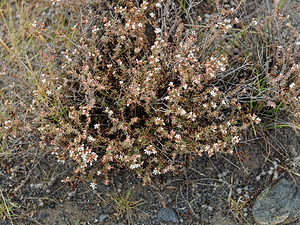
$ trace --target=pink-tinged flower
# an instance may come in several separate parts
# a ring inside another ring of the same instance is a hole
[[[154,175],[161,174],[160,170],[157,168],[155,168],[152,173],[153,173]]]
[[[147,155],[156,154],[157,152],[154,146],[153,145],[149,145],[149,147],[148,145],[146,149],[144,149],[144,151]]]
[[[100,29],[95,26],[93,26],[92,29],[92,33],[94,34],[98,31],[100,31],[98,30]]]
[[[154,122],[155,122],[156,125],[165,125],[164,120],[158,117],[156,117]]]
[[[261,120],[261,119],[254,114],[253,115],[249,115],[249,118],[257,124],[259,124]]]
[[[156,28],[154,32],[157,34],[161,33],[162,30],[160,28]]]
[[[177,143],[181,141],[181,139],[182,139],[180,134],[176,134],[175,136],[175,140]]]
[[[240,137],[238,136],[234,136],[232,139],[232,143],[235,144],[239,143],[240,141]]]
[[[38,24],[36,20],[35,20],[33,24],[32,25],[33,28],[36,28]]]

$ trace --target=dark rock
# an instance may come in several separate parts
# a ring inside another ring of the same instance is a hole
[[[300,145],[300,136],[297,136],[297,140]]]
[[[285,180],[287,179],[281,179],[277,184],[272,187],[266,188],[258,197],[253,207],[252,211],[254,218],[258,224],[264,224],[268,225],[271,224],[273,225],[284,222],[288,219],[296,219],[300,218],[300,190],[296,186],[295,182]]]
[[[176,214],[174,210],[170,208],[161,208],[157,214],[157,218],[160,220],[167,222],[171,222],[178,223],[178,219]]]

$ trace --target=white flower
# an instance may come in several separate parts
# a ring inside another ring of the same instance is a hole
[[[52,91],[51,90],[47,90],[46,93],[49,97],[52,93]]]
[[[214,90],[211,90],[210,95],[211,93],[211,96],[215,97],[217,94]]]
[[[158,174],[162,174],[161,173],[158,168],[155,168],[153,171],[154,176],[155,175]]]
[[[161,29],[160,28],[156,28],[154,32],[157,33],[155,34],[161,33]]]
[[[92,142],[94,142],[96,139],[91,136],[88,136],[88,140]]]
[[[96,188],[97,184],[93,182],[90,184],[90,186],[94,191]]]
[[[241,21],[237,18],[234,18],[234,23],[239,23]]]
[[[295,83],[291,83],[289,86],[291,90],[292,89],[295,87]]]
[[[261,120],[258,116],[254,121],[256,124],[259,124]]]
[[[45,84],[46,83],[46,79],[42,79],[42,83]]]
[[[130,169],[135,169],[141,166],[140,164],[132,164],[131,166],[130,164]]]
[[[159,3],[156,3],[156,7],[161,8],[163,6]]]
[[[253,17],[252,24],[252,25],[256,26],[258,23]]]
[[[152,11],[149,15],[153,18],[155,15]]]
[[[143,27],[143,24],[142,23],[138,23],[138,27],[141,27],[139,28]]]
[[[32,25],[33,28],[36,28],[37,26],[37,22],[36,19]]]
[[[212,102],[211,104],[214,109],[217,107],[216,103]]]

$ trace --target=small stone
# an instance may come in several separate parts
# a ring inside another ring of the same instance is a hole
[[[297,136],[297,140],[300,145],[300,136]]]
[[[44,202],[40,199],[39,200],[38,206],[42,207],[43,205],[44,207]]]
[[[68,193],[68,196],[71,197],[75,196],[76,192],[77,191],[72,191]]]
[[[42,189],[43,188],[43,184],[42,183],[38,183],[34,186],[38,189]]]
[[[224,175],[224,178],[227,174],[227,172],[225,170],[222,174],[223,177]]]
[[[174,210],[170,208],[161,208],[157,214],[157,218],[160,220],[164,221],[165,222],[169,222],[178,223],[178,219],[176,214]]]
[[[257,176],[255,180],[258,182],[260,180],[260,176],[261,175]]]
[[[243,189],[239,188],[235,191],[239,194],[243,193],[242,192],[242,190]]]
[[[205,204],[204,203],[201,207],[205,209],[207,208],[207,205]]]
[[[99,222],[103,222],[107,217],[108,219],[108,215],[107,214],[103,214],[99,216],[98,221]]]

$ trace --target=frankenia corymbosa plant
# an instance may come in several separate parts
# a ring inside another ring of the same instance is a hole
[[[184,158],[194,159],[205,154],[212,156],[218,153],[233,153],[234,147],[240,143],[242,131],[252,122],[259,123],[260,119],[248,111],[239,101],[240,87],[226,88],[217,81],[227,72],[229,65],[227,52],[214,47],[214,43],[220,43],[226,33],[231,29],[230,10],[224,11],[217,26],[190,29],[186,29],[182,22],[174,23],[173,32],[162,22],[161,15],[162,1],[149,2],[145,1],[139,5],[134,1],[127,1],[121,4],[114,4],[109,7],[110,13],[102,14],[97,10],[80,14],[75,11],[66,27],[59,26],[53,31],[55,35],[59,35],[63,41],[52,43],[58,47],[54,48],[48,47],[47,51],[56,57],[53,61],[45,60],[44,63],[48,65],[42,73],[39,85],[33,94],[35,98],[31,106],[33,111],[39,110],[38,121],[43,121],[39,129],[42,136],[40,144],[42,148],[50,144],[52,153],[61,161],[72,160],[75,166],[74,176],[65,178],[64,182],[71,182],[75,177],[85,179],[95,188],[95,178],[101,176],[106,184],[109,180],[109,172],[113,169],[126,169],[134,171],[146,184],[156,175],[179,171],[184,164]],[[209,42],[205,35],[209,35]]]

